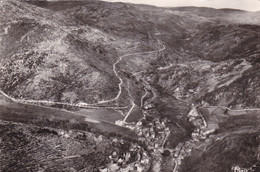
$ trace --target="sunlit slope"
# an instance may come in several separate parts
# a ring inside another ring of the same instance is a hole
[[[137,73],[143,78],[150,78],[149,84],[162,95],[162,92],[190,102],[203,100],[213,104],[219,104],[233,106],[240,104],[248,106],[255,106],[256,95],[252,93],[258,86],[259,52],[259,14],[228,9],[221,10],[190,7],[169,9],[149,6],[118,3],[110,3],[98,1],[70,2],[40,2],[28,3],[13,1],[4,1],[1,5],[1,33],[0,86],[3,91],[16,98],[51,100],[65,102],[78,102],[95,103],[99,101],[112,99],[117,96],[119,89],[118,85],[120,81],[113,70],[113,66],[121,55],[158,50],[163,46],[157,43],[159,39],[166,49],[158,53],[131,55],[118,63],[116,69],[123,80],[121,98],[117,101],[122,102],[130,99],[127,90],[127,83],[138,83],[134,94],[136,100],[141,98],[140,92],[144,94],[143,83],[137,81],[133,76]],[[243,97],[238,94],[246,82],[248,86]],[[231,84],[234,89],[230,89]],[[217,97],[221,97],[220,101]]]

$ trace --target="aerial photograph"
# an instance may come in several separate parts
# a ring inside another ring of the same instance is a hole
[[[30,0],[0,0],[0,172],[260,172],[260,0],[77,0]]]

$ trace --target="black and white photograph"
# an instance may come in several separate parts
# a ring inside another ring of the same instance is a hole
[[[0,172],[260,172],[260,0],[30,0],[0,0]]]

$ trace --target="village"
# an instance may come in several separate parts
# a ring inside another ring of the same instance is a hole
[[[170,149],[164,148],[166,142],[170,134],[170,129],[167,124],[169,121],[165,118],[156,118],[151,120],[147,120],[146,117],[147,115],[141,120],[136,123],[128,123],[121,121],[116,121],[116,124],[122,126],[129,128],[137,133],[138,137],[138,144],[133,144],[127,153],[120,157],[117,152],[113,152],[110,156],[111,162],[106,168],[99,171],[106,172],[114,171],[131,172],[139,172],[146,171],[152,169],[156,171],[160,171],[162,166],[162,155],[166,152],[171,155],[174,166],[173,172],[177,172],[181,164],[182,160],[190,154],[193,148],[197,146],[200,141],[203,140],[209,139],[214,132],[220,128],[213,118],[206,118],[198,112],[197,107],[193,106],[188,115],[187,114],[188,119],[195,127],[195,128],[191,135],[191,139],[185,142],[179,143],[174,149]],[[242,168],[238,166],[233,166],[231,171],[238,172],[247,172],[251,171],[250,169]],[[145,110],[153,108],[150,104],[144,107]]]
[[[192,134],[192,139],[183,143],[179,143],[174,149],[165,149],[164,146],[170,133],[170,129],[167,126],[167,122],[168,122],[166,118],[162,119],[156,118],[144,125],[145,119],[141,120],[136,123],[126,123],[122,121],[116,121],[116,125],[124,126],[133,130],[137,133],[138,137],[138,141],[145,147],[146,151],[142,150],[140,146],[137,145],[130,150],[130,154],[134,151],[139,155],[136,161],[132,164],[128,164],[126,169],[125,167],[119,164],[127,164],[127,162],[129,155],[125,156],[127,158],[119,159],[117,158],[116,154],[111,155],[111,164],[110,169],[105,170],[112,171],[144,171],[150,166],[156,170],[159,171],[161,167],[162,158],[162,154],[167,150],[173,157],[173,161],[175,165],[174,172],[178,172],[178,167],[181,163],[184,158],[191,153],[193,147],[201,140],[205,140],[209,134],[213,133],[219,127],[213,123],[209,125],[206,121],[203,116],[199,114],[195,106],[194,105],[188,115],[189,120],[195,127],[195,128]],[[149,104],[144,107],[145,111],[154,107]],[[147,156],[151,155],[152,159]],[[116,160],[113,158],[116,157]],[[154,161],[151,160],[154,159]]]
[[[109,158],[111,162],[105,167],[99,169],[100,171],[101,172],[121,171],[122,172],[147,171],[149,169],[150,165],[150,159],[146,151],[145,151],[137,144],[133,144],[129,147],[131,148],[125,153],[121,153],[116,151],[112,151],[111,156],[110,154]],[[113,142],[117,143],[119,142],[123,144],[123,140],[119,140],[115,139]]]
[[[135,123],[123,123],[123,121],[117,121],[116,124],[119,125],[123,125],[133,130],[137,133],[138,137],[138,144],[132,144],[129,150],[126,154],[120,155],[114,151],[110,156],[111,163],[105,168],[100,170],[101,172],[118,171],[127,172],[146,171],[152,168],[157,171],[159,171],[161,167],[162,157],[163,152],[164,154],[164,145],[170,133],[170,129],[167,126],[167,119],[162,119],[156,118],[144,125],[142,120]]]

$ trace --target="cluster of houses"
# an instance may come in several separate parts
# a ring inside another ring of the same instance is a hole
[[[203,116],[202,116],[197,112],[196,107],[193,107],[191,111],[190,111],[188,115],[189,121],[197,128],[193,131],[192,136],[192,137],[194,140],[205,139],[210,134],[214,133],[218,128],[219,130],[219,126],[218,124],[213,118],[213,116],[209,118],[212,118],[212,119],[207,120],[207,123],[206,121]]]
[[[170,133],[170,129],[166,125],[167,119],[160,120],[159,121],[158,117],[144,126],[142,121],[135,123],[122,123],[122,121],[117,121],[118,124],[123,125],[133,130],[137,133],[139,142],[146,146],[148,152],[153,155],[153,157],[161,158],[161,153],[163,153],[163,146],[167,138]],[[147,152],[143,150],[143,148],[136,144],[132,144],[128,152],[122,155],[119,155],[118,152],[114,151],[112,153],[109,157],[112,162],[105,168],[99,170],[102,172],[118,171],[122,172],[125,171],[129,172],[133,171],[134,172],[145,171],[145,169],[149,169],[151,161],[149,156]],[[135,157],[135,160],[132,162],[128,161],[132,158]]]
[[[123,172],[139,172],[146,171],[149,169],[150,165],[150,157],[149,157],[147,152],[140,146],[137,144],[132,143],[130,146],[129,150],[128,150],[125,152],[124,153],[116,151],[117,150],[112,151],[111,155],[109,156],[110,162],[107,166],[99,169],[100,172],[114,172],[118,171]],[[114,139],[113,142],[123,142],[123,140],[120,140]]]
[[[138,135],[138,140],[141,142],[143,142],[149,151],[152,151],[156,149],[163,151],[163,147],[167,138],[170,133],[170,131],[169,127],[166,126],[167,120],[168,119],[164,119],[160,120],[157,118],[156,118],[145,126],[143,126],[141,121],[140,121],[136,124],[135,131]]]
[[[164,145],[170,133],[170,129],[167,125],[167,119],[162,119],[156,118],[149,122],[145,121],[140,121],[136,123],[124,123],[120,124],[133,130],[137,133],[139,142],[143,143],[147,150],[153,157],[153,158],[158,159],[159,164],[162,157],[162,153],[166,150],[164,150]],[[170,152],[173,152],[173,159],[176,165],[180,165],[183,158],[190,154],[194,145],[197,141],[202,139],[206,139],[207,135],[215,131],[218,127],[217,123],[212,122],[208,124],[204,118],[197,111],[196,107],[194,106],[188,115],[189,121],[196,127],[192,134],[192,140],[186,142],[178,144],[175,149]],[[128,171],[143,171],[144,167],[150,166],[150,160],[145,151],[142,156],[138,156],[138,160],[135,163],[127,165],[127,168],[121,168],[120,171],[123,171],[123,169],[128,169]],[[124,162],[123,160],[117,159],[117,161],[113,161],[120,165],[120,163]],[[152,108],[152,106],[148,104],[143,108],[148,109]],[[111,155],[111,159],[116,156],[115,152],[114,155]],[[113,171],[117,171],[114,164]],[[126,160],[129,155],[126,155]],[[143,122],[147,123],[144,125]]]
[[[136,145],[131,145],[129,152],[127,152],[123,154],[120,155],[117,151],[113,151],[109,157],[110,161],[111,160],[110,164],[106,167],[102,169],[100,169],[99,168],[100,172],[114,172],[118,171],[123,172],[133,172],[144,171],[148,169],[150,165],[150,159],[148,155],[140,146]]]
[[[188,116],[189,120],[195,127],[195,129],[192,134],[192,139],[195,140],[204,139],[204,138],[206,135],[207,134],[203,132],[208,130],[205,129],[207,128],[207,124],[206,122],[200,115],[197,111],[196,107],[193,107],[189,113]]]
[[[106,169],[102,171],[102,172],[106,172],[105,170],[110,171],[133,171],[137,172],[146,171],[143,169],[149,169],[151,161],[149,157],[147,151],[151,155],[156,159],[160,160],[164,151],[164,145],[170,133],[170,129],[167,126],[167,119],[162,119],[156,118],[149,122],[144,125],[144,121],[140,121],[136,123],[124,123],[121,121],[117,121],[117,125],[123,125],[133,130],[137,133],[138,137],[138,141],[146,148],[147,152],[143,150],[140,146],[136,145],[130,148],[129,153],[125,154],[123,158],[118,158],[117,152],[113,152],[110,157],[111,161],[111,165]],[[127,163],[132,154],[138,155],[136,159],[133,163]],[[160,164],[160,161],[156,162]]]

